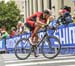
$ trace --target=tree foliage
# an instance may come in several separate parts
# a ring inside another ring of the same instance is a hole
[[[14,1],[9,1],[11,2],[6,3],[3,1],[1,2],[0,3],[0,28],[2,26],[6,26],[6,27],[9,31],[12,26],[16,26],[16,25],[18,21],[19,19],[20,21],[20,11],[17,7]]]

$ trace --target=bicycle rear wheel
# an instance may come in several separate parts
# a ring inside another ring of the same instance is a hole
[[[42,44],[42,50],[43,56],[49,59],[53,59],[54,58],[59,54],[61,47],[60,41],[57,37],[53,36],[48,36],[47,38],[46,36],[46,40],[45,38]]]
[[[15,55],[18,59],[23,60],[27,59],[30,55],[31,53],[31,45],[28,40],[28,39],[23,38],[21,39],[16,43],[15,48]]]

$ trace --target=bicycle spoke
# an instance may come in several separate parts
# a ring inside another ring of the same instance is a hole
[[[60,43],[59,39],[53,36],[51,37],[47,37],[49,38],[45,40],[42,45],[42,50],[44,57],[45,57],[49,59],[55,58],[59,53],[60,51],[61,46]]]

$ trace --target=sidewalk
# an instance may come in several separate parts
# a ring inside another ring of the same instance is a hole
[[[0,55],[0,66],[5,66],[4,61],[1,54]]]

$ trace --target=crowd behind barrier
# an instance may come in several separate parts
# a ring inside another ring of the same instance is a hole
[[[59,53],[64,54],[75,54],[75,24],[71,23],[67,25],[62,25],[58,27],[58,28],[54,33],[54,35],[58,37],[60,40],[62,48],[61,47],[61,52]],[[17,41],[22,38],[26,37],[26,38],[30,35],[28,34],[27,36],[27,32],[26,34],[19,35],[12,38],[1,39],[0,42],[0,51],[5,50],[3,49],[7,49],[9,53],[13,53],[14,51],[14,47]],[[48,35],[51,35],[52,30],[49,30],[48,33]],[[39,37],[40,35],[40,38],[43,34],[44,33],[40,33]]]

